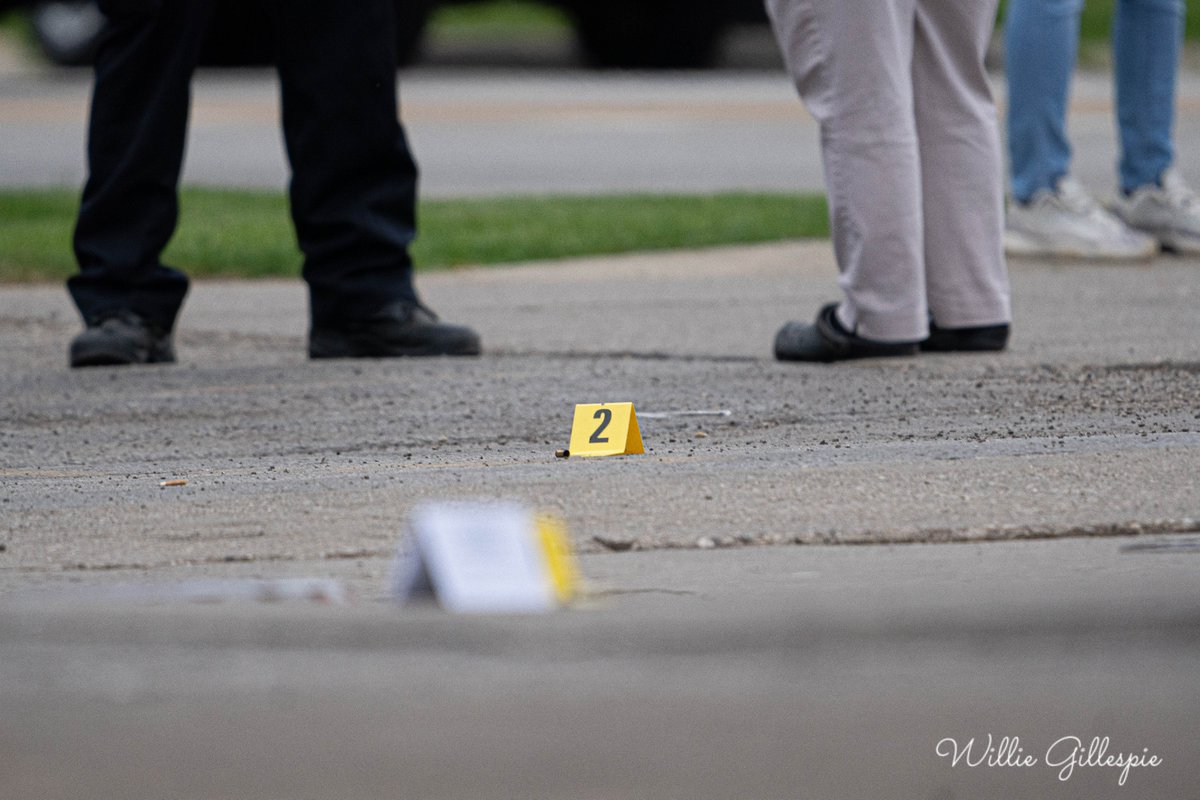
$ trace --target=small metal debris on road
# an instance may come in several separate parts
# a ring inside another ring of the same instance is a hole
[[[643,419],[664,419],[680,417],[728,417],[732,416],[732,410],[726,409],[712,409],[708,410],[684,410],[657,412],[639,412],[639,417]]]

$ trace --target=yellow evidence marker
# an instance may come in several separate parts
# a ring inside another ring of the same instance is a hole
[[[542,552],[545,556],[550,580],[559,603],[564,606],[570,603],[582,592],[582,576],[567,532],[566,523],[559,517],[544,513],[535,515],[534,522]]]
[[[601,456],[643,454],[644,449],[636,414],[632,403],[576,404],[569,448],[570,456]]]

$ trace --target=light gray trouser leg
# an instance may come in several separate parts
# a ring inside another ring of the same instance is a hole
[[[842,324],[867,338],[883,341],[916,341],[927,336],[929,314],[941,327],[965,327],[1007,323],[1010,319],[1009,291],[1002,247],[1003,181],[997,117],[983,66],[983,57],[994,19],[996,0],[765,0],[788,66],[802,99],[821,126],[822,151],[840,283],[847,297],[838,310]]]

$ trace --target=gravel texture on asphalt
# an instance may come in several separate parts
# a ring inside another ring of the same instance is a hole
[[[64,345],[78,326],[61,287],[13,287],[0,291],[0,328],[8,334],[0,365],[0,591],[38,582],[186,567],[214,574],[249,567],[270,575],[313,561],[379,578],[414,503],[451,498],[511,498],[563,514],[582,552],[822,543],[882,543],[1175,533],[1195,530],[1200,516],[1200,325],[1191,300],[1200,290],[1200,271],[1188,259],[1159,259],[1150,267],[1015,263],[1013,278],[1018,313],[1012,350],[1006,354],[865,361],[832,366],[781,364],[769,358],[770,334],[779,323],[836,292],[827,242],[617,257],[422,276],[423,291],[446,317],[478,325],[488,349],[483,358],[309,363],[303,357],[304,294],[298,282],[197,284],[180,323],[178,366],[69,371],[62,364]],[[568,443],[574,403],[633,401],[640,417],[646,455],[605,459],[555,458]]]

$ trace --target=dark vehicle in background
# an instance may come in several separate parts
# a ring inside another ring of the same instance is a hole
[[[565,12],[573,23],[583,55],[593,67],[613,68],[679,69],[712,66],[723,31],[730,25],[765,20],[762,0],[537,0]],[[20,5],[27,8],[35,39],[48,58],[61,65],[78,65],[90,62],[104,19],[92,0],[0,0],[0,11]],[[271,60],[269,17],[261,3],[254,0],[218,0],[217,14],[202,61],[216,65],[264,64]],[[422,33],[431,14],[438,6],[471,0],[395,0],[399,22],[397,36],[401,65],[411,63],[419,56]]]
[[[58,0],[43,2],[36,0],[15,0],[7,6],[19,5],[26,8],[33,35],[42,53],[51,61],[62,66],[76,66],[91,63],[104,22],[104,17],[92,0]],[[213,24],[202,60],[208,64],[232,66],[267,63],[271,57],[267,15],[257,2],[240,3],[222,2],[219,17],[219,24]]]
[[[553,4],[563,8],[572,18],[584,55],[593,66],[611,68],[650,68],[673,69],[710,67],[714,62],[722,36],[727,28],[734,24],[766,21],[764,0],[554,0]]]

